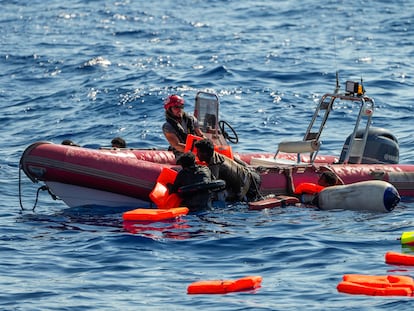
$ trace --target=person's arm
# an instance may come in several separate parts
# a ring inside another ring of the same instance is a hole
[[[172,147],[181,152],[184,152],[185,148],[185,144],[180,142],[176,134],[168,132],[164,132],[164,134],[167,140]]]
[[[233,161],[234,161],[239,164],[245,167],[248,167],[247,163],[240,159],[241,158],[235,157],[234,157]]]
[[[182,186],[186,184],[185,182],[185,178],[183,169],[181,169],[178,173],[173,184],[169,183],[168,182],[167,187],[168,189],[170,194],[174,193],[178,193],[178,189]]]
[[[199,127],[195,128],[194,130],[197,136],[204,138],[206,138],[206,137]]]
[[[195,116],[191,116],[194,128],[194,131],[196,135],[203,138],[207,138],[201,129],[199,125],[199,121],[198,120]]]

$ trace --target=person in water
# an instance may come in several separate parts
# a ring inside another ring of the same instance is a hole
[[[177,158],[184,153],[187,136],[189,134],[195,135],[200,137],[204,137],[204,133],[200,129],[198,121],[195,117],[184,112],[184,98],[174,94],[167,97],[164,103],[166,122],[163,124],[162,129],[165,136],[170,145],[169,150],[172,150]]]
[[[63,145],[65,145],[79,147],[81,146],[75,143],[71,140],[67,139],[64,140],[60,143]]]
[[[179,171],[173,184],[169,186],[169,193],[178,193],[183,200],[181,205],[188,207],[190,211],[195,211],[212,207],[212,193],[208,190],[198,190],[198,191],[186,194],[182,194],[177,190],[181,187],[198,183],[210,183],[212,180],[211,172],[207,166],[196,165],[195,156],[191,151],[183,154],[177,159],[177,164],[181,165],[182,169]]]
[[[334,172],[330,171],[325,171],[319,176],[317,184],[322,187],[327,187],[345,184]],[[284,169],[284,174],[286,175],[287,181],[287,189],[289,195],[295,195],[295,187],[293,182],[292,173],[292,168]],[[315,205],[313,206],[318,206],[318,193],[314,194],[301,194],[299,198],[301,199],[301,203]]]
[[[256,172],[248,167],[247,164],[240,160],[233,160],[215,151],[212,141],[208,139],[196,141],[195,146],[197,150],[197,154],[200,161],[206,162],[211,171],[212,175],[215,179],[220,179],[225,181],[227,194],[226,201],[253,201],[261,197],[260,191],[259,190],[261,182],[260,175]]]
[[[123,138],[120,137],[116,137],[112,139],[111,144],[112,148],[125,148],[127,147],[126,142]]]

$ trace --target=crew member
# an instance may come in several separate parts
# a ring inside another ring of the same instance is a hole
[[[162,127],[163,132],[170,145],[169,150],[172,150],[177,158],[183,153],[184,153],[186,140],[188,134],[204,137],[204,135],[199,126],[198,120],[194,117],[184,112],[184,99],[177,95],[170,95],[164,102],[166,121]]]

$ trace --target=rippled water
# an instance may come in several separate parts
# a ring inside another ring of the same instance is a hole
[[[107,146],[114,136],[123,136],[131,147],[150,148],[167,146],[161,131],[163,120],[162,98],[173,92],[183,95],[187,102],[187,112],[192,110],[194,96],[198,90],[213,90],[219,94],[221,102],[220,116],[237,130],[241,142],[233,148],[237,151],[274,151],[279,140],[302,138],[318,97],[335,88],[335,72],[339,71],[341,82],[363,79],[367,94],[376,99],[374,126],[386,128],[396,135],[400,144],[400,163],[413,163],[412,115],[413,111],[413,1],[232,1],[134,1],[69,1],[2,1],[0,61],[1,135],[4,147],[0,150],[1,227],[0,306],[3,310],[182,310],[268,310],[387,309],[412,310],[413,298],[353,296],[337,293],[336,286],[344,273],[414,275],[414,268],[390,266],[383,263],[386,250],[403,251],[397,239],[403,231],[413,231],[413,202],[406,199],[389,215],[346,211],[328,212],[292,207],[257,212],[240,205],[187,216],[178,221],[123,227],[120,211],[92,208],[70,209],[41,191],[35,212],[31,212],[38,186],[21,175],[22,203],[28,210],[20,212],[18,163],[23,150],[34,141],[45,140],[58,143],[64,139],[71,139],[84,146]],[[186,295],[186,288],[191,282],[206,279],[235,279],[248,275],[263,276],[262,287],[252,292],[217,295]],[[334,117],[335,122],[326,129],[332,136],[323,143],[324,153],[340,153],[343,138],[349,135],[350,107],[342,107]]]

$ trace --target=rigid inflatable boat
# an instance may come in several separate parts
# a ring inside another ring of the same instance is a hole
[[[219,120],[219,100],[217,94],[199,91],[196,96],[194,114],[197,118],[203,131],[214,143],[217,151],[231,157],[240,159],[256,169],[262,177],[261,190],[262,194],[287,195],[287,181],[284,171],[290,167],[295,186],[304,183],[316,183],[321,172],[328,170],[333,172],[346,184],[372,180],[380,180],[392,184],[398,191],[400,195],[414,197],[414,164],[399,164],[399,151],[397,138],[385,129],[371,127],[371,120],[374,110],[374,100],[366,96],[361,83],[347,81],[345,93],[340,93],[338,83],[335,92],[323,95],[317,106],[303,139],[299,141],[281,141],[275,153],[235,153],[227,142],[238,143],[237,133],[227,122]],[[148,207],[152,204],[149,196],[163,168],[181,169],[175,163],[175,157],[171,151],[161,150],[127,149],[109,148],[94,149],[43,142],[35,142],[26,148],[20,159],[20,168],[33,183],[42,183],[39,189],[46,190],[55,198],[61,199],[70,207],[93,205],[113,207]],[[333,108],[339,101],[358,107],[354,130],[345,141],[340,156],[319,155],[322,132]],[[186,148],[191,150],[192,144],[188,139]]]

